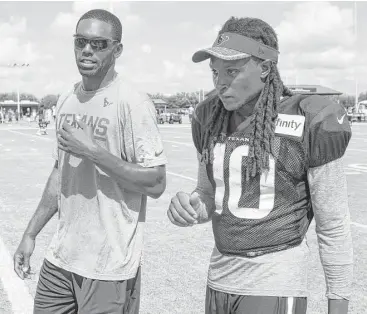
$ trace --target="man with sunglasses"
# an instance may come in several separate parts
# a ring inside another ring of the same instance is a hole
[[[76,63],[83,80],[60,97],[56,109],[56,124],[58,148],[55,152],[56,162],[45,188],[42,199],[24,234],[21,242],[14,256],[14,269],[23,280],[30,272],[29,260],[34,249],[36,236],[53,216],[58,211],[58,226],[41,269],[35,298],[34,313],[66,313],[92,314],[97,313],[118,313],[135,314],[139,312],[140,274],[143,240],[143,230],[146,213],[147,196],[158,199],[165,189],[165,169],[166,159],[155,116],[154,106],[148,96],[137,91],[135,87],[120,78],[115,69],[115,61],[121,54],[123,47],[121,40],[122,27],[118,18],[106,10],[91,10],[82,16],[77,24],[74,45]]]

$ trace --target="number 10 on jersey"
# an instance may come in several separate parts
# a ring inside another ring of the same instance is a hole
[[[242,145],[235,148],[230,155],[229,166],[229,172],[228,181],[227,183],[229,196],[227,205],[230,212],[235,216],[239,218],[250,219],[260,219],[266,217],[272,210],[274,206],[275,194],[275,164],[274,159],[270,156],[269,165],[269,171],[262,174],[260,180],[259,208],[244,207],[240,207],[239,204],[242,193],[242,179],[245,174],[242,171],[242,163],[243,157],[248,157],[249,145]],[[224,159],[226,144],[217,144],[214,149],[214,160],[213,167],[214,177],[216,184],[216,199],[217,213],[221,213],[224,205],[223,203],[225,193],[224,170]],[[253,181],[253,184],[258,184],[258,181],[250,178],[250,182]],[[254,189],[258,191],[259,189]]]

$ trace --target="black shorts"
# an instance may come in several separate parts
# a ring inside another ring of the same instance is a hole
[[[64,270],[54,265],[45,259],[41,269],[34,303],[34,314],[99,314],[103,313],[116,314],[138,314],[140,302],[140,288],[141,272],[139,268],[135,278],[123,281],[105,281],[86,278]]]
[[[306,314],[307,308],[307,298],[299,297],[284,297],[262,296],[250,296],[230,294],[213,290],[207,286],[205,310],[205,314]]]

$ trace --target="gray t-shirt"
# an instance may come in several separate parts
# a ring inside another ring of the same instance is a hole
[[[91,161],[68,154],[58,149],[55,156],[59,163],[59,219],[56,232],[46,255],[46,259],[61,268],[88,278],[103,280],[125,280],[134,277],[141,262],[143,243],[143,231],[146,214],[147,197],[140,193],[127,190],[123,185],[112,178]],[[82,120],[93,127],[95,141],[106,150],[128,162],[147,167],[162,165],[167,163],[159,130],[157,125],[154,105],[147,95],[138,92],[136,88],[117,77],[107,86],[97,91],[91,92],[84,91],[81,84],[76,84],[72,90],[60,97],[57,106],[56,129],[60,128],[65,121],[75,127],[77,114],[81,116]]]

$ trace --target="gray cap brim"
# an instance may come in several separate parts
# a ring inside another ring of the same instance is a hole
[[[237,60],[246,58],[251,56],[251,55],[231,49],[223,47],[211,47],[209,48],[203,49],[198,51],[194,53],[192,57],[192,61],[196,63],[201,62],[208,59],[212,56],[225,60]]]

